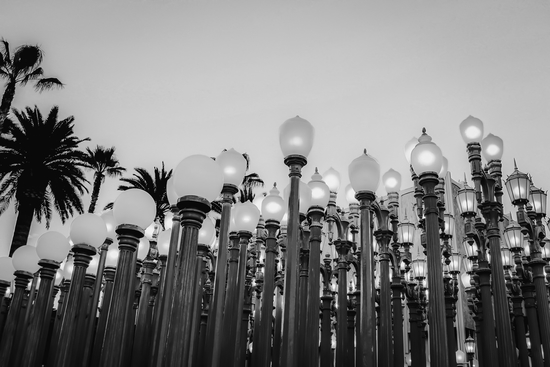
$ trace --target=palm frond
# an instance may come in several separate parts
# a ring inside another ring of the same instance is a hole
[[[38,80],[36,84],[35,85],[35,90],[39,92],[41,92],[55,88],[63,88],[64,85],[59,79],[55,78],[45,78]]]
[[[13,58],[13,62],[12,66],[16,75],[25,74],[34,69],[41,63],[43,58],[43,54],[41,50],[38,46],[28,45],[22,45],[17,48],[14,54]]]
[[[5,39],[1,39],[0,41],[3,45],[4,53],[4,58],[6,63],[11,63],[11,58],[9,44]]]
[[[27,84],[29,81],[38,79],[39,78],[43,75],[43,69],[40,67],[38,67],[38,68],[27,74],[21,79],[19,83],[23,86]]]

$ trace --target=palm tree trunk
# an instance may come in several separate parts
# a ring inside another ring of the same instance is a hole
[[[27,244],[34,213],[33,207],[27,203],[22,202],[20,201],[18,209],[18,213],[13,237],[10,249],[9,256],[11,257],[16,249]]]
[[[7,85],[3,95],[2,100],[0,107],[0,133],[3,133],[5,129],[4,124],[7,117],[15,94],[16,80],[11,78]]]
[[[90,205],[88,211],[88,213],[94,213],[95,209],[98,199],[101,186],[102,183],[104,178],[104,174],[97,172],[94,176],[94,181],[93,188]]]

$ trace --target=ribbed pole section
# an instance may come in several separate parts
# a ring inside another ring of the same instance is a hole
[[[322,228],[321,220],[324,215],[324,210],[320,207],[311,207],[308,211],[308,216],[311,222],[309,227],[310,231],[309,276],[310,287],[308,289],[306,327],[307,337],[310,341],[305,352],[308,354],[308,363],[307,367],[318,367],[319,363],[319,316],[320,302],[319,286],[320,282],[321,252]]]

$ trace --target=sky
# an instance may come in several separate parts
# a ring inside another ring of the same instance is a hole
[[[173,0],[25,1],[1,0],[0,35],[14,47],[24,44],[37,44],[44,50],[44,76],[59,77],[65,88],[38,94],[29,86],[18,89],[12,106],[19,109],[36,105],[45,113],[56,104],[60,109],[60,117],[75,116],[75,135],[92,139],[84,146],[115,146],[118,158],[130,175],[137,166],[150,170],[164,162],[167,168],[174,168],[181,159],[193,154],[217,155],[226,147],[251,155],[251,170],[265,180],[267,192],[276,181],[281,191],[289,182],[278,140],[279,125],[298,114],[315,126],[315,142],[302,176],[307,183],[317,166],[321,174],[332,166],[342,174],[342,190],[348,183],[348,164],[365,150],[379,161],[382,174],[392,167],[403,175],[403,187],[412,186],[403,148],[424,126],[449,160],[449,170],[456,181],[470,173],[465,146],[457,126],[471,114],[485,123],[485,134],[492,133],[504,139],[503,174],[512,174],[514,157],[520,170],[532,174],[535,186],[550,188],[550,170],[546,167],[550,122],[550,1],[389,1],[321,0],[271,1]],[[0,256],[7,254],[15,221],[13,207],[0,216]],[[116,199],[118,179],[107,179],[100,196],[99,208]],[[55,220],[51,228],[68,235],[70,227]],[[43,224],[35,224],[31,232],[36,236],[45,231]],[[86,209],[89,203],[89,196],[83,198]]]

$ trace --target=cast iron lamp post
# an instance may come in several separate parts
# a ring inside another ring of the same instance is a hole
[[[419,142],[411,152],[411,166],[419,178],[419,184],[423,187],[424,217],[424,222],[426,238],[426,246],[428,266],[428,283],[430,291],[430,306],[428,310],[430,357],[430,363],[435,366],[442,367],[449,367],[448,346],[445,318],[444,289],[441,276],[443,273],[442,269],[441,252],[439,236],[439,212],[437,202],[438,198],[435,192],[435,188],[439,183],[438,173],[442,170],[443,160],[440,148],[431,141],[431,137],[426,134],[423,128],[423,134],[418,140]]]
[[[112,295],[109,307],[101,353],[100,366],[105,367],[123,366],[126,351],[121,350],[121,345],[125,345],[129,330],[126,323],[128,313],[132,312],[131,308],[134,292],[135,255],[140,239],[144,235],[144,231],[153,221],[155,214],[155,203],[149,194],[142,190],[136,189],[131,189],[120,193],[113,206],[113,213],[115,220],[118,225],[116,229],[119,251]]]
[[[284,284],[284,303],[282,329],[283,329],[280,366],[295,367],[297,362],[298,352],[297,348],[298,344],[298,312],[299,308],[298,301],[298,267],[300,247],[298,243],[299,227],[299,186],[302,168],[307,164],[307,157],[313,145],[314,128],[308,121],[296,116],[282,124],[279,131],[279,140],[285,163],[289,168],[290,188],[288,207],[288,227],[287,238],[288,242]]]
[[[18,357],[16,351],[19,346],[15,343],[20,337],[20,333],[24,332],[24,320],[21,315],[23,301],[25,290],[33,276],[39,269],[38,261],[40,260],[35,248],[29,245],[25,245],[17,249],[13,254],[12,259],[12,263],[15,270],[15,287],[3,332],[0,344],[0,361],[9,365],[14,365],[13,361]]]
[[[426,365],[425,347],[423,337],[425,325],[424,320],[424,306],[426,295],[426,289],[423,285],[427,274],[426,263],[426,259],[418,258],[411,262],[410,275],[410,281],[404,280],[405,286],[405,293],[410,315],[410,329],[411,351],[411,358],[412,362],[411,366],[416,367],[421,367]]]
[[[495,314],[496,331],[499,352],[498,357],[500,366],[507,367],[512,367],[516,358],[512,336],[511,322],[501,257],[500,252],[500,232],[498,224],[503,215],[501,173],[501,159],[503,152],[503,144],[501,139],[491,134],[487,135],[480,143],[483,133],[483,123],[478,119],[470,116],[460,124],[460,129],[463,139],[467,145],[468,154],[478,207],[485,219],[485,230],[491,253],[497,254],[492,261],[491,281]],[[481,154],[488,163],[486,169],[482,169]]]
[[[530,257],[529,265],[532,270],[533,281],[535,289],[537,308],[537,313],[540,325],[540,336],[545,356],[550,356],[550,317],[550,312],[545,282],[544,268],[546,264],[541,255],[541,247],[544,246],[545,230],[541,220],[546,214],[546,208],[547,196],[545,192],[533,186],[528,176],[518,170],[516,165],[514,172],[506,179],[506,187],[513,205],[518,208],[517,215],[518,222],[522,228],[521,230],[524,235],[528,237]],[[546,357],[544,360],[544,367],[550,367],[550,358]]]
[[[41,342],[47,338],[47,332],[51,314],[51,295],[53,291],[55,276],[61,262],[65,259],[68,254],[70,247],[68,239],[59,232],[50,231],[40,236],[37,242],[36,251],[41,260],[37,263],[40,265],[40,285],[29,327],[27,331],[25,340],[26,352],[22,354],[21,366],[30,367],[35,367],[38,362],[42,360],[45,345]]]

